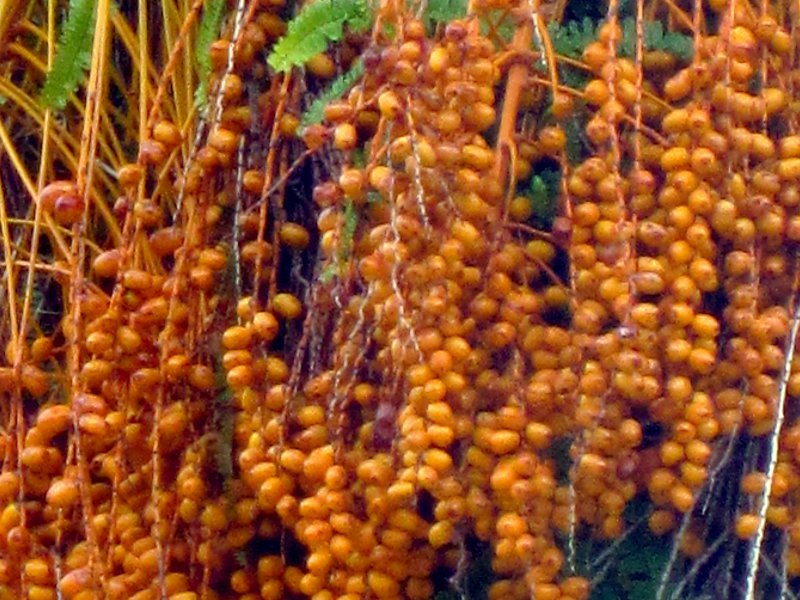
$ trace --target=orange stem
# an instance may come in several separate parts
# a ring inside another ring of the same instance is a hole
[[[508,167],[508,158],[514,146],[513,138],[522,89],[528,75],[528,66],[521,62],[515,62],[509,69],[505,92],[502,114],[497,137],[496,150],[495,173],[499,180],[503,183]],[[529,49],[532,41],[533,23],[531,19],[527,19],[516,29],[512,43],[512,51],[523,53]]]

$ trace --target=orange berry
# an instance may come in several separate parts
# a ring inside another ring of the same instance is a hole
[[[505,513],[499,517],[496,526],[497,535],[503,538],[509,538],[516,539],[528,531],[528,528],[524,518],[520,515],[515,513]]]
[[[758,530],[760,522],[759,516],[752,514],[742,514],[737,517],[734,528],[737,536],[741,539],[748,539],[754,536]]]
[[[272,305],[275,312],[279,315],[289,320],[297,318],[302,314],[303,308],[301,302],[297,298],[297,297],[289,293],[278,293],[272,300]]]
[[[397,581],[385,573],[372,568],[368,573],[367,578],[367,582],[370,589],[378,598],[388,598],[397,597],[400,589]]]
[[[684,456],[684,449],[682,445],[673,441],[667,441],[662,444],[659,452],[663,466],[674,466],[683,460]]]
[[[520,435],[518,432],[505,430],[499,430],[492,433],[489,440],[489,448],[494,454],[501,455],[507,454],[517,449],[520,443]]]
[[[378,106],[382,116],[387,119],[392,120],[396,119],[402,114],[402,106],[400,100],[394,91],[389,90],[382,92],[378,98]]]
[[[450,63],[448,51],[443,47],[439,46],[434,48],[429,57],[428,65],[432,72],[437,74],[441,73],[447,69]]]
[[[684,485],[680,484],[676,484],[670,491],[669,496],[673,506],[680,512],[684,513],[689,511],[694,504],[694,498],[690,489]]]
[[[533,421],[527,424],[525,428],[525,437],[527,441],[534,449],[541,450],[545,449],[551,445],[553,433],[550,427],[543,423]]]
[[[455,531],[453,525],[450,521],[438,521],[432,525],[428,533],[428,541],[433,548],[439,548],[448,544],[452,541]]]
[[[358,135],[355,127],[349,123],[339,123],[334,129],[334,147],[339,150],[352,150],[358,144]]]
[[[671,531],[676,527],[677,523],[674,513],[668,510],[657,510],[652,513],[648,519],[648,524],[652,532],[656,535],[660,536],[665,535]]]
[[[222,339],[222,343],[224,347],[230,350],[243,349],[250,347],[252,340],[252,333],[249,328],[241,326],[234,326],[228,328],[223,334]]]
[[[306,248],[308,245],[310,240],[310,236],[306,228],[301,225],[296,223],[286,222],[281,225],[279,232],[280,240],[289,247],[300,250]]]
[[[690,162],[690,155],[688,150],[683,147],[672,147],[664,152],[661,157],[661,166],[664,171],[674,171],[686,167]]]
[[[77,502],[79,497],[79,487],[76,480],[65,478],[54,480],[48,489],[46,498],[49,505],[59,508],[68,508]]]
[[[742,479],[740,486],[743,493],[754,496],[760,494],[763,490],[766,483],[766,477],[764,473],[758,472],[752,472],[745,475]]]
[[[326,53],[322,52],[314,56],[305,63],[305,66],[308,71],[317,77],[325,79],[328,79],[334,76],[336,72],[336,66],[334,62]]]

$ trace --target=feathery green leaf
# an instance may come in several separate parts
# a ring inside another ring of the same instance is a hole
[[[41,101],[46,107],[54,109],[63,109],[70,94],[75,91],[90,65],[96,13],[96,0],[70,0],[67,16],[62,29],[51,69],[48,74],[41,92]]]
[[[195,93],[195,102],[198,107],[206,106],[208,93],[207,88],[212,70],[209,52],[210,47],[214,40],[218,38],[225,6],[225,0],[208,0],[204,7],[202,17],[199,25],[195,53],[195,58],[198,68],[199,83]]]
[[[648,21],[643,24],[643,45],[645,50],[660,50],[668,53],[683,61],[691,61],[694,50],[694,45],[691,37],[681,33],[665,31],[662,21]],[[623,35],[620,54],[633,57],[635,53],[636,27],[634,19],[630,18],[623,21]]]
[[[548,25],[548,33],[556,53],[572,58],[579,58],[588,44],[596,40],[599,26],[586,16],[581,22],[571,21],[562,25],[552,20]],[[645,50],[658,50],[666,52],[681,60],[686,61],[690,60],[693,54],[693,42],[691,37],[677,32],[668,32],[664,30],[663,22],[658,21],[645,21],[643,25],[643,46]],[[617,51],[619,56],[632,58],[635,54],[636,34],[636,21],[632,18],[626,18],[621,22],[622,28],[622,35]]]
[[[218,360],[215,369],[216,388],[218,392],[213,402],[214,425],[218,434],[214,448],[213,460],[217,472],[222,477],[224,486],[227,492],[234,474],[233,463],[234,424],[234,415],[231,390],[227,387],[223,368]]]
[[[303,8],[299,14],[289,23],[286,35],[276,43],[268,59],[269,65],[278,72],[285,72],[296,66],[304,65],[311,58],[327,49],[329,43],[339,41],[342,37],[345,25],[353,31],[363,31],[370,25],[370,12],[365,0],[314,0]]]
[[[444,23],[448,23],[453,20],[464,18],[467,12],[467,0],[429,0],[424,15],[424,19],[429,27],[434,24]]]
[[[558,54],[572,58],[579,58],[588,44],[596,40],[596,28],[594,22],[586,16],[581,22],[575,21],[571,21],[563,25],[553,21],[549,22],[547,26],[548,32],[554,51]]]
[[[345,204],[344,217],[344,221],[342,229],[342,238],[340,248],[339,257],[341,261],[345,261],[349,259],[351,254],[354,236],[358,221],[358,213],[352,201],[348,198]]]
[[[557,211],[557,207],[560,173],[558,169],[546,168],[533,175],[527,194],[533,213],[533,222],[536,227],[547,230],[551,229]]]
[[[330,102],[342,97],[358,80],[364,73],[363,61],[359,59],[354,62],[349,70],[335,79],[326,90],[317,96],[301,117],[301,126],[298,131],[307,126],[317,124],[322,122],[325,108]]]
[[[344,271],[346,265],[351,258],[353,242],[358,222],[358,213],[356,208],[351,199],[347,198],[345,202],[343,218],[344,216],[344,221],[342,225],[338,249],[335,257],[335,261],[327,265],[321,273],[319,278],[322,283],[326,284],[330,282]]]

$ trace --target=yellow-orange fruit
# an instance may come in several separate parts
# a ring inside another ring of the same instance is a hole
[[[754,536],[758,530],[760,521],[758,516],[753,514],[742,514],[737,517],[734,529],[737,536],[741,539],[748,539]]]

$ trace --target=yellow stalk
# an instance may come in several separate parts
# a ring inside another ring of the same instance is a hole
[[[11,342],[15,345],[17,354],[21,354],[21,344],[18,344],[19,336],[17,310],[18,309],[16,293],[16,282],[14,262],[12,250],[12,243],[7,213],[5,196],[3,186],[0,186],[0,235],[2,235],[2,239],[5,267],[6,291],[8,312],[10,320],[11,330]]]

